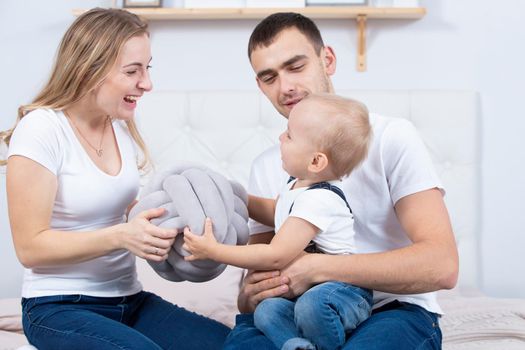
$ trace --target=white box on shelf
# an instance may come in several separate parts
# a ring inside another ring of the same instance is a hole
[[[305,7],[305,0],[246,0],[246,7],[251,8],[300,8]]]
[[[393,7],[407,7],[405,8],[419,7],[419,1],[417,0],[393,0]]]
[[[335,6],[354,5],[366,5],[368,1],[366,0],[306,0],[306,6]]]
[[[184,8],[240,8],[245,6],[245,0],[184,0]]]
[[[370,0],[370,6],[375,7],[393,7],[393,0]]]

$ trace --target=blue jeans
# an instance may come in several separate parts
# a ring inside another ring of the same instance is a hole
[[[365,289],[341,282],[326,282],[313,287],[295,300],[290,300],[283,298],[271,298],[263,300],[257,307],[254,314],[254,325],[279,348],[284,350],[305,349],[333,350],[338,349],[345,343],[347,335],[370,315],[372,307],[372,294],[370,290]]]
[[[438,322],[438,315],[427,311],[421,307],[412,304],[394,301],[373,311],[371,316],[357,327],[353,332],[343,347],[344,350],[356,349],[361,350],[407,350],[414,349],[421,350],[432,349],[436,350],[441,349],[442,336]],[[236,319],[236,325],[226,340],[223,350],[237,350],[241,349],[252,350],[276,350],[276,346],[255,327],[252,314],[239,314]]]
[[[87,349],[91,350],[120,349],[220,349],[230,329],[220,323],[191,312],[172,304],[149,292],[141,292],[131,296],[106,298],[81,295],[63,295],[22,299],[24,332],[30,343],[40,350],[53,349]]]

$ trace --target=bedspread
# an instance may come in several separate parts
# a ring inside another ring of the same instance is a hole
[[[440,323],[443,334],[443,350],[486,350],[503,349],[507,350],[525,349],[525,301],[521,299],[505,299],[480,296],[467,297],[460,295],[440,295],[439,301],[446,314],[441,318]]]

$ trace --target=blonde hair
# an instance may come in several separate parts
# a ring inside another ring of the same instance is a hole
[[[0,132],[0,138],[8,147],[13,132],[20,120],[29,112],[39,108],[62,110],[79,100],[89,92],[100,85],[112,69],[124,44],[133,37],[149,34],[146,23],[137,16],[125,10],[94,8],[79,16],[69,28],[62,39],[49,80],[31,104],[19,106],[18,116],[13,128]],[[126,121],[130,134],[143,153],[143,158],[138,165],[139,169],[143,169],[150,161],[149,153],[134,121],[135,120]],[[0,165],[5,165],[7,160],[0,160]]]
[[[369,116],[367,107],[361,102],[331,94],[311,94],[302,100],[312,102],[312,107],[311,111],[318,114],[320,123],[315,138],[320,151],[326,154],[332,171],[337,178],[341,178],[350,174],[366,157],[368,153],[369,144],[372,137],[372,130],[369,121]]]

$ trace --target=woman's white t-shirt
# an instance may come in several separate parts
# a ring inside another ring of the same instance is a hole
[[[139,185],[136,148],[124,122],[112,121],[114,133],[121,156],[121,169],[117,175],[111,176],[99,169],[93,162],[80,143],[63,112],[49,109],[37,109],[27,114],[16,127],[10,142],[8,156],[21,156],[26,157],[40,164],[57,177],[57,191],[50,222],[50,228],[54,230],[67,231],[71,234],[82,231],[92,231],[124,222],[126,209],[137,196]],[[67,265],[25,268],[22,296],[26,298],[42,296],[80,294],[102,297],[110,297],[130,295],[138,292],[143,288],[137,279],[135,264],[135,256],[126,250],[117,250],[107,255],[83,262]]]

